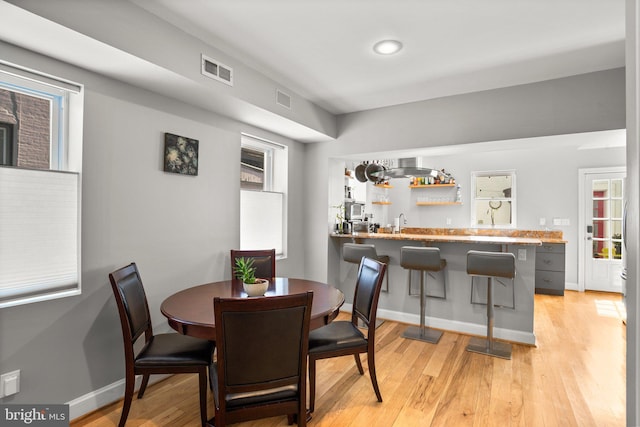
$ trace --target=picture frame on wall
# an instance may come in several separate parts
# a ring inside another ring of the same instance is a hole
[[[194,139],[169,133],[165,133],[164,166],[164,171],[170,173],[174,173],[194,176],[198,176],[198,155],[199,141]]]

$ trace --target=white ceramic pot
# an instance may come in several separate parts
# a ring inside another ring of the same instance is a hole
[[[269,281],[265,279],[256,279],[256,282],[253,284],[248,284],[243,282],[243,287],[245,291],[249,297],[263,296],[267,290],[269,285]]]

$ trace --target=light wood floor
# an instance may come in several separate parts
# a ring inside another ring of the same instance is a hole
[[[377,403],[364,362],[365,376],[359,376],[352,356],[318,361],[317,407],[309,426],[448,426],[625,426],[625,357],[626,335],[622,320],[620,296],[603,293],[582,293],[567,291],[564,297],[535,295],[535,331],[538,342],[537,347],[514,345],[512,360],[504,360],[465,351],[469,336],[446,332],[437,345],[402,338],[403,324],[387,321],[378,329],[376,359],[379,383],[384,402]],[[150,387],[141,401],[134,399],[127,426],[199,426],[196,375],[177,375]],[[71,427],[117,425],[121,407],[119,402],[72,422]],[[286,416],[235,425],[258,427],[286,426]],[[209,417],[214,413],[210,398]]]

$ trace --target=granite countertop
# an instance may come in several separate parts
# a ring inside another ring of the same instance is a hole
[[[466,243],[484,243],[503,244],[540,245],[544,243],[567,243],[562,237],[562,231],[518,230],[474,229],[450,228],[426,228],[404,227],[401,233],[391,234],[384,228],[378,233],[331,234],[332,237],[342,238],[367,239],[403,240],[412,241],[451,242]]]

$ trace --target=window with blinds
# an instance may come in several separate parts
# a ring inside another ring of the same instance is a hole
[[[275,247],[277,256],[281,258],[286,256],[286,202],[287,180],[287,147],[285,146],[243,134],[241,150],[241,169],[240,184],[241,192],[240,215],[240,248],[244,250],[270,249]]]
[[[80,180],[82,149],[82,86],[0,62],[0,308],[80,294]]]

